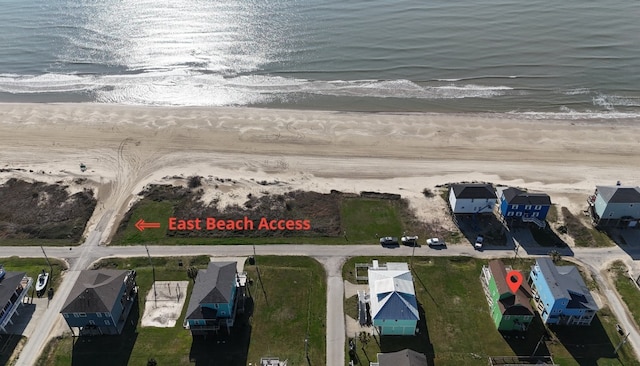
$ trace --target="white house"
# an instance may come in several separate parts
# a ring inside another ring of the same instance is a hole
[[[454,214],[491,213],[497,201],[497,198],[494,187],[490,184],[453,184],[450,186],[449,197],[449,201],[451,209]]]

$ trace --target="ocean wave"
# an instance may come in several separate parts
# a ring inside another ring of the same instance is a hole
[[[95,78],[91,76],[84,76],[69,74],[46,74],[34,76],[10,74],[0,74],[0,92],[16,94],[51,93],[59,93],[85,91],[95,90],[96,86]]]
[[[577,111],[562,105],[559,112],[518,111],[507,112],[506,114],[519,118],[539,120],[609,120],[635,119],[640,118],[640,113],[636,112],[595,111]]]
[[[475,76],[456,78],[441,78],[435,79],[435,81],[442,82],[455,82],[466,81],[476,80],[499,79],[516,79],[521,78],[524,76],[512,75],[484,75],[482,76]],[[531,75],[527,77],[532,77]]]
[[[244,75],[228,77],[219,74],[198,72],[186,67],[167,70],[157,69],[141,72],[112,75],[55,74],[31,75],[0,74],[0,92],[16,94],[31,93],[59,93],[85,91],[92,93],[98,102],[112,103],[160,105],[201,105],[205,106],[244,105],[269,102],[276,100],[288,100],[295,96],[310,95],[341,97],[433,99],[489,98],[503,95],[511,91],[512,87],[451,83],[435,86],[423,85],[407,80],[332,80],[328,81],[303,79],[268,75]]]
[[[564,90],[559,92],[565,95],[581,95],[590,94],[591,92],[592,91],[588,88],[572,88],[574,89]]]
[[[615,110],[616,107],[640,107],[640,97],[630,97],[626,96],[612,95],[599,94],[593,97],[592,101],[595,106],[603,107],[608,110]]]
[[[204,73],[187,67],[183,68],[145,70],[141,72],[130,71],[126,73],[105,75],[87,74],[64,74],[54,73],[39,75],[0,74],[0,92],[21,95],[43,93],[81,93],[96,102],[136,105],[181,106],[235,106],[281,104],[295,104],[302,100],[320,97],[370,99],[381,98],[393,98],[418,101],[441,101],[450,105],[459,105],[457,100],[466,98],[487,99],[495,98],[493,102],[470,101],[471,106],[481,103],[486,111],[492,111],[492,106],[509,105],[503,111],[511,107],[511,98],[520,98],[536,90],[517,89],[503,85],[489,85],[479,82],[414,82],[406,79],[392,80],[363,79],[359,80],[312,80],[285,76],[250,74],[230,77],[214,73]],[[553,94],[565,94],[573,97],[562,102],[563,106],[556,112],[527,111],[528,107],[507,113],[517,115],[522,118],[583,120],[588,119],[623,119],[640,117],[640,97],[600,94],[588,89],[571,89],[549,92]],[[541,98],[535,94],[530,99]],[[584,93],[588,97],[580,97]]]

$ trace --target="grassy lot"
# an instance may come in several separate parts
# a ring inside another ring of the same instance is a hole
[[[137,327],[130,326],[122,336],[91,337],[85,341],[77,340],[74,345],[70,336],[51,341],[38,365],[145,365],[149,358],[154,358],[161,365],[246,365],[250,362],[257,363],[262,356],[277,356],[300,365],[304,357],[304,338],[309,332],[309,357],[314,365],[325,363],[325,337],[324,328],[326,301],[326,288],[324,271],[319,263],[306,257],[257,257],[260,273],[258,277],[257,267],[246,264],[245,269],[254,283],[247,287],[253,301],[248,301],[246,309],[252,309],[252,313],[238,320],[230,337],[226,335],[193,338],[182,326],[189,298],[186,299],[182,314],[173,328],[141,328],[140,323],[146,295],[152,288],[152,273],[146,258],[111,259],[101,262],[101,266],[108,268],[137,269],[140,292],[138,312],[132,312],[133,319],[137,319]],[[192,265],[205,269],[210,258],[202,256],[177,258],[153,258],[157,280],[188,280],[185,269]],[[297,284],[304,284],[305,288],[298,291],[290,291]],[[192,287],[190,282],[188,293],[190,298]],[[178,266],[179,259],[184,263],[182,267]]]
[[[165,201],[160,202],[145,200],[133,213],[123,233],[119,233],[113,241],[117,243],[126,245],[130,244],[147,243],[151,242],[155,243],[165,238],[168,227],[168,220],[173,214],[173,203]],[[161,229],[146,229],[141,232],[134,225],[142,218],[147,222],[157,222],[161,223]]]
[[[211,237],[185,237],[167,236],[168,219],[173,215],[173,202],[164,201],[160,202],[146,201],[133,212],[131,218],[124,228],[112,240],[113,245],[126,245],[148,243],[163,245],[171,245],[262,244],[345,244],[377,244],[376,236],[401,236],[405,230],[412,235],[424,235],[420,230],[420,225],[412,221],[412,217],[407,208],[398,201],[379,199],[357,198],[345,198],[342,202],[340,213],[340,219],[341,236],[277,236],[271,237],[251,236],[249,231],[246,236],[217,238]],[[161,229],[148,229],[142,232],[135,228],[135,224],[141,217],[147,222],[161,222]]]
[[[67,246],[79,246],[83,241],[71,241],[67,239],[50,239],[28,238],[3,238],[0,243],[0,247],[3,246],[54,246],[58,247]]]
[[[55,292],[61,281],[61,272],[67,269],[66,263],[60,260],[50,258],[51,268],[44,258],[29,258],[9,257],[7,258],[0,258],[0,264],[3,264],[6,271],[11,272],[26,272],[26,276],[33,278],[33,282],[32,289],[35,289],[35,282],[43,269],[50,273],[49,282],[49,287],[53,287]],[[50,271],[52,267],[53,272]]]
[[[597,230],[591,227],[586,226],[565,207],[562,207],[562,212],[565,222],[566,232],[573,237],[576,246],[585,247],[607,247],[615,245],[612,240],[608,237],[606,233]]]
[[[377,236],[401,236],[404,228],[398,214],[395,202],[387,200],[363,199],[347,199],[343,202],[341,210],[342,220],[342,225],[347,233],[347,237],[350,241],[361,242],[375,242]]]
[[[479,279],[481,268],[486,261],[466,257],[436,258],[417,257],[413,261],[414,282],[421,318],[419,335],[412,337],[372,337],[362,350],[362,342],[358,342],[358,356],[362,364],[374,359],[377,352],[389,352],[409,348],[423,353],[437,365],[486,365],[488,356],[531,355],[546,328],[540,321],[535,322],[526,333],[525,339],[506,338],[495,329]],[[605,308],[598,316],[591,327],[563,328],[556,330],[555,336],[542,343],[535,355],[551,354],[556,362],[562,365],[637,365],[629,345],[622,346],[619,359],[613,357],[613,349],[621,339],[615,330],[616,319]],[[354,263],[370,263],[372,258],[351,258],[343,268],[344,278],[353,281]],[[533,260],[503,259],[506,264],[527,273]],[[407,258],[385,258],[385,261],[407,261]]]
[[[634,282],[628,275],[626,265],[620,261],[617,261],[611,264],[612,279],[613,278],[616,289],[627,306],[637,324],[640,324],[640,291]]]
[[[306,364],[304,349],[304,339],[308,336],[309,357],[311,365],[326,365],[326,337],[326,282],[325,273],[320,263],[308,257],[257,257],[255,266],[245,267],[250,277],[255,280],[251,290],[255,301],[255,311],[253,315],[252,331],[253,335],[249,349],[248,361],[258,365],[260,357],[273,356],[288,360],[291,365]]]
[[[546,219],[550,224],[556,224],[558,221],[558,209],[557,204],[552,204],[549,208]]]

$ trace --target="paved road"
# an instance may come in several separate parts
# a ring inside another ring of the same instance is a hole
[[[346,258],[333,256],[331,257],[314,257],[325,266],[327,277],[327,309],[326,332],[326,365],[344,365],[345,361],[345,351],[346,334],[344,312],[343,306],[344,302],[344,287],[342,275],[342,267]]]
[[[93,255],[95,249],[100,242],[103,232],[99,230],[94,230],[89,235],[85,243],[75,251],[76,257],[74,263],[66,274],[57,291],[44,314],[37,321],[39,322],[35,328],[37,330],[32,333],[20,354],[16,366],[31,366],[35,364],[43,349],[51,337],[55,328],[62,319],[59,314],[64,304],[79,276],[81,270],[85,269],[95,258]],[[102,217],[97,227],[104,228],[104,224],[109,218],[113,211],[107,211]],[[3,251],[3,254],[11,255],[9,251]]]
[[[410,257],[413,252],[411,248],[405,247],[390,249],[375,245],[260,245],[259,255],[299,255],[317,258],[324,266],[327,273],[327,366],[344,365],[345,332],[343,306],[343,282],[340,268],[346,258],[360,255],[375,256],[397,256]],[[95,231],[89,237],[86,243],[78,247],[49,247],[45,249],[48,256],[67,259],[72,266],[49,308],[38,324],[38,332],[29,339],[21,355],[18,365],[30,366],[34,363],[49,338],[54,327],[61,318],[58,314],[78,275],[79,270],[87,268],[91,262],[100,258],[117,256],[126,257],[147,255],[144,246],[98,246],[102,236],[102,231]],[[634,325],[624,306],[609,284],[600,273],[610,261],[619,259],[629,263],[635,258],[640,258],[640,250],[623,250],[618,247],[607,248],[573,248],[562,251],[563,255],[569,256],[590,268],[603,293],[611,305],[611,309],[625,329],[630,333],[628,341],[635,351],[640,356],[640,334]],[[151,256],[207,255],[216,256],[248,256],[253,254],[253,247],[249,245],[234,245],[206,246],[148,246]],[[496,258],[514,256],[514,248],[488,248],[481,252],[476,251],[469,245],[452,245],[447,248],[440,250],[425,247],[415,248],[415,256],[458,256],[463,255],[484,258]],[[43,254],[38,247],[2,247],[2,256],[42,257]],[[528,258],[547,254],[548,249],[537,247],[527,248],[521,247],[518,251],[518,257]]]

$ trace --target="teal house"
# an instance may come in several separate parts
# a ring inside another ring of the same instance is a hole
[[[370,292],[370,309],[373,326],[377,328],[380,335],[415,335],[419,314],[412,276],[406,263],[388,263],[381,267],[376,259],[368,270],[368,277]]]
[[[224,327],[229,333],[234,324],[237,308],[237,290],[240,286],[240,282],[236,267],[236,262],[210,262],[207,268],[199,270],[194,284],[185,319],[185,327],[191,331],[192,335],[200,335],[212,331],[216,332]]]
[[[487,266],[483,266],[481,280],[490,310],[491,316],[498,331],[525,331],[527,330],[535,315],[531,305],[532,291],[528,284],[524,281],[515,293],[512,293],[507,283],[506,275],[512,269],[507,267],[499,260],[491,260]]]
[[[640,187],[616,185],[614,186],[597,186],[594,194],[588,198],[589,209],[594,225],[603,228],[611,227],[626,228],[637,228],[640,220]]]

